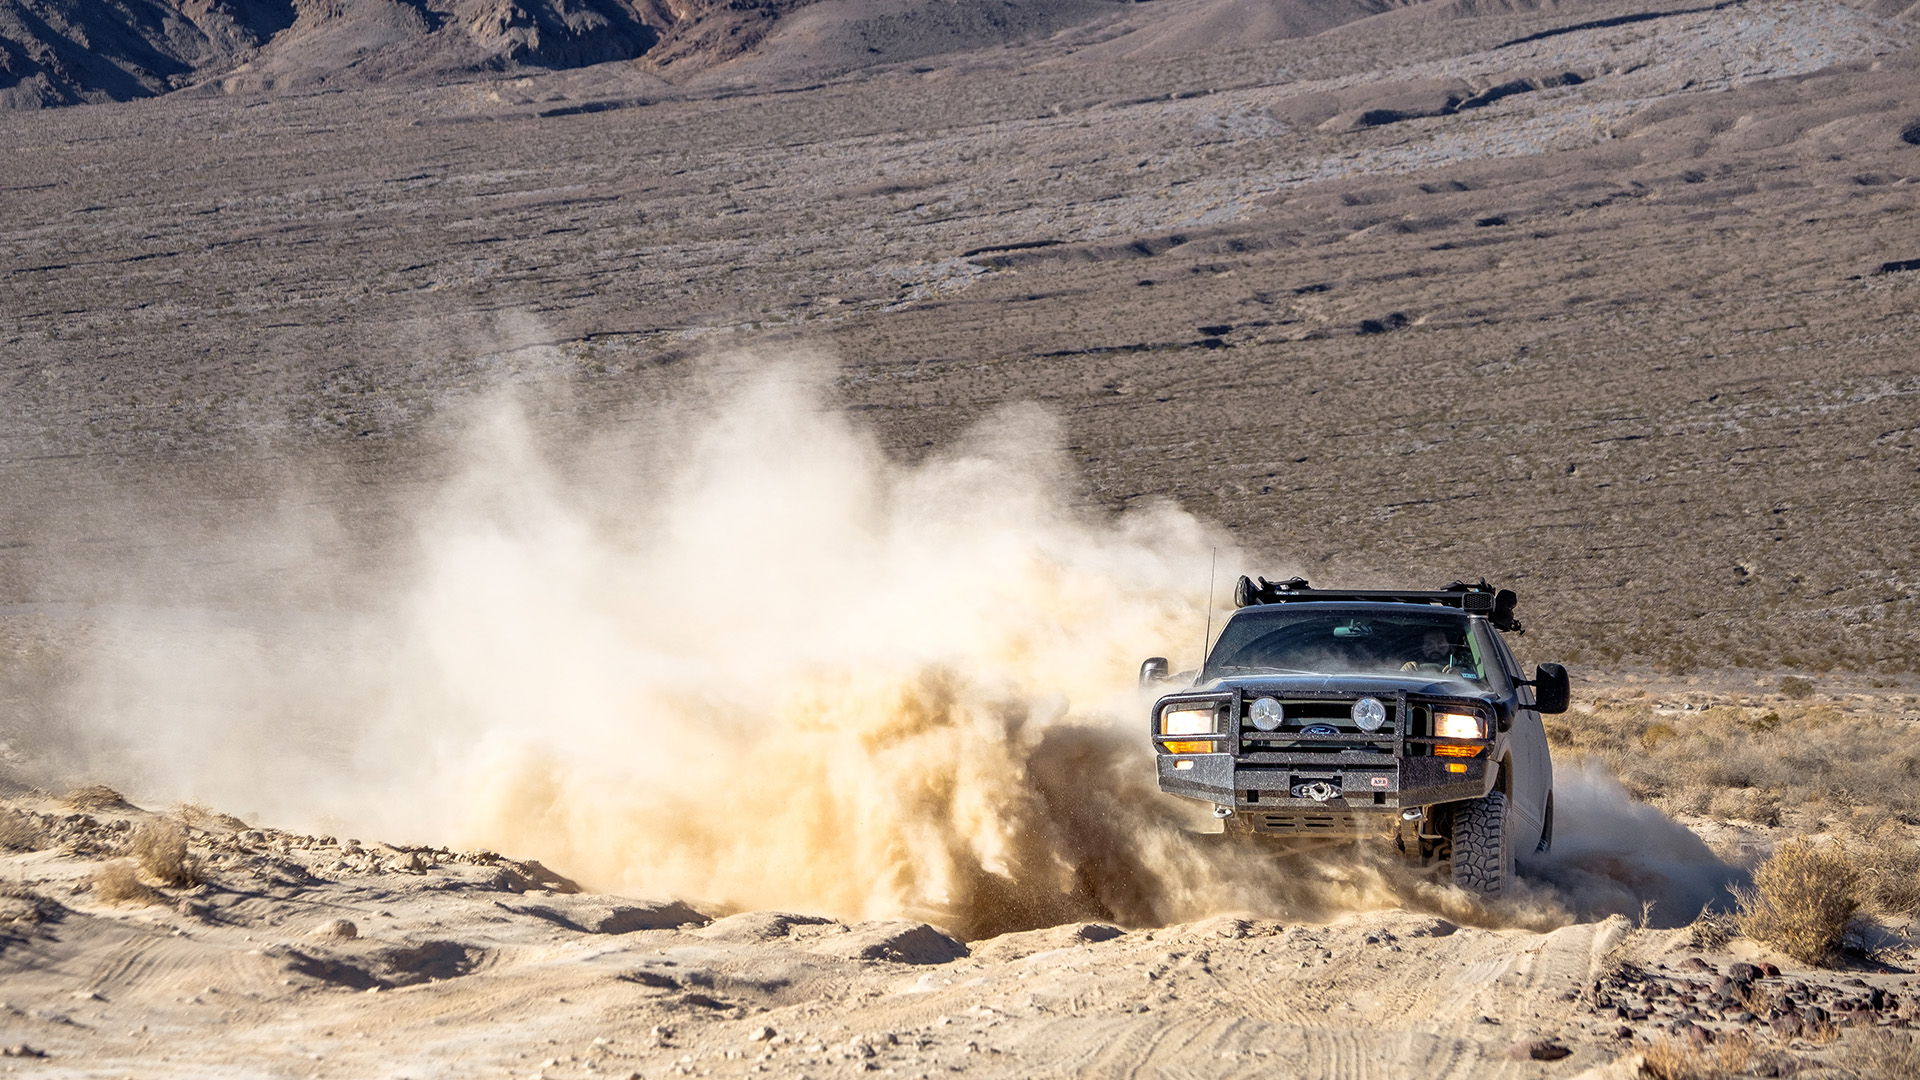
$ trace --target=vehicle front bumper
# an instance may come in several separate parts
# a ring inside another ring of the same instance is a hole
[[[1163,792],[1202,800],[1237,811],[1325,808],[1351,812],[1399,810],[1481,797],[1491,789],[1497,773],[1487,758],[1405,757],[1354,755],[1368,760],[1356,761],[1346,755],[1327,755],[1323,761],[1277,765],[1239,763],[1230,753],[1180,754],[1156,754],[1159,785]],[[1325,800],[1303,797],[1300,793],[1319,782],[1338,792]],[[1448,765],[1465,765],[1463,772],[1448,772]]]

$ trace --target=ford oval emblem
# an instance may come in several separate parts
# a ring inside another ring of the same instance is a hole
[[[1339,734],[1338,729],[1332,726],[1324,724],[1316,724],[1303,729],[1303,734],[1326,736]]]

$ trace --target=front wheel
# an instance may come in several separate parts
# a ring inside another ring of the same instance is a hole
[[[1454,813],[1452,844],[1452,875],[1454,883],[1463,889],[1487,897],[1499,897],[1505,894],[1514,871],[1511,835],[1511,816],[1507,795],[1496,790],[1483,797],[1459,804]]]

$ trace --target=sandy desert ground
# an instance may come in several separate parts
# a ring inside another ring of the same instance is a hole
[[[1895,1076],[1897,1071],[1842,1071],[1865,1031],[1905,1029],[1920,1018],[1912,942],[1882,926],[1873,951],[1834,968],[1812,968],[1694,918],[1696,899],[1740,875],[1684,827],[1603,787],[1582,792],[1562,778],[1569,809],[1556,855],[1532,861],[1521,898],[1489,908],[1360,854],[1334,852],[1289,871],[1313,886],[1252,910],[1151,927],[1082,920],[962,942],[921,921],[859,920],[592,894],[544,866],[492,854],[288,833],[194,807],[179,808],[204,883],[104,903],[97,876],[149,815],[96,788],[60,800],[14,796],[7,806],[36,836],[6,859],[3,1031],[11,1069],[49,1076],[836,1076],[873,1072],[895,1076],[1636,1076],[1649,1047],[1742,1047],[1738,1063],[1754,1075]],[[1732,862],[1775,841],[1779,828],[1694,822]],[[1664,918],[1576,909],[1584,900],[1630,908],[1638,901],[1669,905]],[[1695,707],[1680,686],[1653,684],[1668,711]],[[1802,1016],[1840,1025],[1824,1035]]]
[[[694,7],[650,61],[489,71],[439,33],[440,1],[357,65],[367,0],[322,30],[230,50],[163,96],[0,115],[0,1069],[47,1076],[1250,1076],[1911,1075],[1872,1038],[1916,1021],[1914,878],[1920,863],[1920,371],[1920,66],[1899,4],[1769,0],[1673,8],[1631,3],[856,5]],[[1281,861],[1224,848],[1148,781],[1133,667],[1153,653],[1190,665],[1214,603],[1242,570],[1361,585],[1487,577],[1522,593],[1522,658],[1574,666],[1576,708],[1550,728],[1569,814],[1514,901],[1491,908],[1364,851]],[[1867,913],[1835,967],[1809,968],[1703,914],[1792,836],[1856,853]],[[115,870],[154,820],[185,829],[200,883]]]

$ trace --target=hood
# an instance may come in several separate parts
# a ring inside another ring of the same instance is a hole
[[[1239,675],[1196,683],[1194,690],[1240,689],[1251,695],[1267,694],[1282,697],[1301,692],[1334,693],[1388,697],[1404,692],[1411,696],[1431,696],[1469,698],[1492,702],[1499,696],[1489,687],[1460,678],[1426,673],[1276,674]]]

